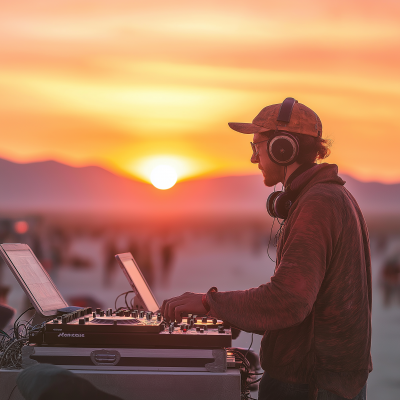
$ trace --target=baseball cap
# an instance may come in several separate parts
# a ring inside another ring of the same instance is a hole
[[[258,115],[254,119],[252,123],[243,123],[231,122],[227,124],[234,130],[246,134],[263,133],[271,131],[281,131],[308,135],[318,137],[322,137],[322,124],[320,119],[314,111],[302,104],[293,98],[288,97],[281,103],[268,106],[262,109]]]

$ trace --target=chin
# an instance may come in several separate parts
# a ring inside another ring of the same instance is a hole
[[[270,187],[274,186],[279,182],[272,182],[267,179],[269,178],[264,178],[264,185]]]
[[[272,187],[279,183],[280,182],[278,182],[274,180],[272,180],[266,177],[264,177],[264,185],[268,187]]]

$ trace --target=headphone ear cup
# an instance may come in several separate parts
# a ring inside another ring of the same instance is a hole
[[[287,219],[289,211],[292,204],[291,195],[287,192],[277,191],[269,195],[266,206],[269,214],[272,218]]]
[[[297,159],[299,151],[299,145],[297,139],[292,135],[288,133],[280,133],[271,138],[268,143],[267,152],[270,159],[275,163],[282,166],[287,166],[293,164]]]
[[[281,191],[278,191],[271,193],[268,197],[266,205],[267,211],[270,216],[274,218],[278,218],[278,217],[275,212],[275,201],[278,196],[282,193]]]

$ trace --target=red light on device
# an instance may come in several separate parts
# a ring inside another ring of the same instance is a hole
[[[29,226],[27,222],[25,221],[17,221],[16,223],[15,221],[14,228],[15,232],[19,234],[23,234],[27,232],[29,228]]]

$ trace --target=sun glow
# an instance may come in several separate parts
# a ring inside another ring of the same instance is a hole
[[[152,170],[151,174],[150,179],[153,185],[157,188],[163,190],[169,189],[174,186],[177,181],[177,174],[174,168],[168,165],[158,165]]]

